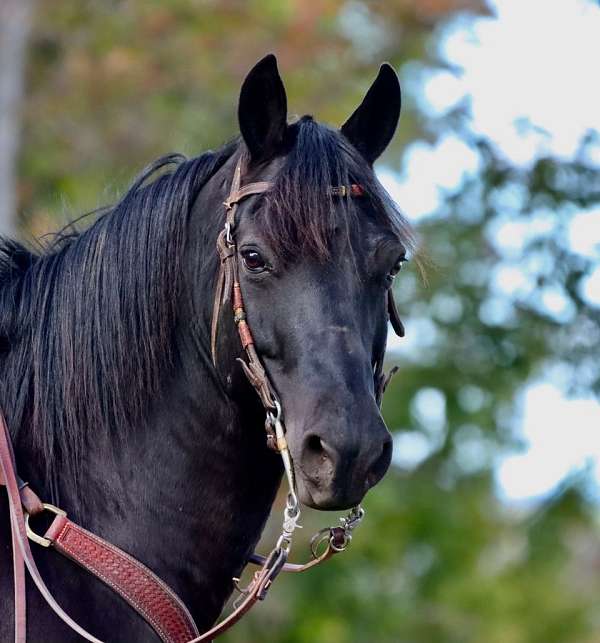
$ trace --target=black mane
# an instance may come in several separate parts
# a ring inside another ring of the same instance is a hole
[[[158,388],[161,375],[172,364],[173,338],[181,280],[187,225],[192,207],[202,187],[232,156],[243,153],[240,141],[190,160],[178,155],[165,156],[147,167],[117,204],[103,211],[97,220],[84,231],[69,230],[35,253],[10,240],[0,243],[0,357],[3,371],[0,402],[14,435],[24,426],[37,449],[46,455],[48,479],[57,454],[63,464],[62,474],[77,477],[85,425],[100,438],[118,436],[141,420],[149,398]],[[349,229],[358,213],[350,201],[348,208],[334,207],[328,192],[329,185],[363,184],[376,217],[409,247],[413,247],[412,232],[376,179],[371,169],[340,133],[305,117],[288,127],[288,154],[261,211],[265,234],[284,252],[303,251],[327,258],[332,230],[341,223]]]
[[[217,153],[207,153],[190,161],[176,154],[161,158],[144,170],[121,200],[81,233],[61,234],[36,255],[14,242],[4,242],[1,247],[0,333],[7,352],[3,355],[2,405],[13,433],[29,425],[30,438],[45,456],[49,475],[54,458],[59,452],[67,473],[76,476],[84,426],[90,426],[98,437],[115,434],[141,419],[149,396],[157,389],[161,371],[169,366],[172,350],[172,334],[181,279],[181,271],[187,216],[200,189],[233,152],[230,146]]]

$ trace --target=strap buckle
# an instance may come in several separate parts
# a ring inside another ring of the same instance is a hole
[[[31,528],[29,523],[30,517],[29,513],[25,513],[25,524],[27,536],[30,540],[44,547],[48,548],[53,542],[49,539],[41,536],[35,533]],[[65,516],[67,515],[65,511],[49,503],[42,503],[43,509],[52,513],[58,516]]]

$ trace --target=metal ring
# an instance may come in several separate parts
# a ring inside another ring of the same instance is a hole
[[[345,551],[351,540],[351,535],[347,534],[345,534],[343,544],[339,547],[334,544],[334,539],[333,535],[329,540],[329,546],[335,551],[339,553]]]
[[[330,537],[330,533],[331,529],[328,527],[322,529],[313,535],[310,542],[310,547],[311,553],[314,559],[317,559],[319,556],[318,549],[320,545],[324,542],[328,541]]]
[[[30,515],[25,512],[25,524],[27,536],[32,541],[44,547],[50,547],[52,541],[37,534],[32,530],[29,524]],[[65,516],[67,515],[65,511],[49,503],[42,503],[43,509],[56,515]]]
[[[273,416],[272,412],[268,412],[275,418],[273,419],[281,421],[282,412],[282,408],[280,403],[274,396],[273,399],[273,404],[276,410],[276,414],[277,415]]]
[[[286,512],[294,511],[291,515],[292,517],[298,515],[296,514],[300,511],[298,498],[294,490],[290,489],[287,495],[286,500]]]
[[[363,518],[365,514],[365,510],[364,509],[360,504],[352,508],[352,513],[357,515],[358,518],[361,519]]]
[[[291,541],[290,537],[289,537],[284,534],[282,534],[279,538],[276,544],[276,548],[289,553],[291,548]]]
[[[274,427],[276,422],[281,421],[282,412],[282,408],[280,402],[274,397],[272,397],[273,407],[275,410],[275,414],[272,410],[268,409],[266,413],[266,418],[270,425]]]

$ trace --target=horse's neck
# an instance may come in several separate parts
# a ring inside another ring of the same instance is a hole
[[[236,406],[229,404],[206,373],[182,373],[153,404],[147,423],[115,449],[113,444],[99,444],[87,452],[85,467],[86,473],[77,491],[83,499],[80,519],[83,525],[126,550],[149,566],[181,595],[201,627],[209,625],[216,618],[232,589],[232,577],[237,576],[259,537],[273,501],[281,475],[279,458],[265,447],[264,429],[255,420],[242,427]],[[71,492],[62,488],[61,495],[66,496]]]

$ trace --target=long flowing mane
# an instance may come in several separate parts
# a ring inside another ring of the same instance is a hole
[[[90,428],[99,439],[117,437],[143,418],[150,396],[157,391],[164,372],[171,364],[189,216],[202,187],[233,155],[244,153],[242,143],[235,141],[216,151],[188,160],[176,154],[159,159],[144,171],[115,206],[106,209],[88,229],[60,235],[37,253],[9,240],[0,243],[0,335],[1,365],[0,402],[14,434],[27,427],[28,437],[45,456],[49,481],[56,456],[63,463],[62,475],[77,477],[84,441],[83,425]],[[369,197],[373,214],[410,248],[414,246],[412,231],[374,176],[372,169],[338,132],[305,117],[288,127],[287,153],[272,190],[261,198],[266,199],[260,215],[265,234],[283,253],[308,252],[327,259],[332,231],[340,224],[349,229],[356,224],[358,209],[349,203],[347,208],[334,207],[328,186],[361,182]]]
[[[120,201],[101,215],[85,232],[60,235],[37,255],[12,242],[2,244],[2,277],[0,294],[1,332],[4,346],[2,388],[2,405],[14,432],[28,425],[34,444],[47,456],[48,475],[57,454],[73,476],[77,472],[83,441],[82,425],[91,426],[98,437],[132,425],[142,418],[148,397],[157,390],[161,370],[170,366],[172,334],[181,278],[181,266],[187,217],[198,191],[234,151],[226,147],[218,153],[208,153],[189,161],[175,154],[160,159],[144,170]]]

